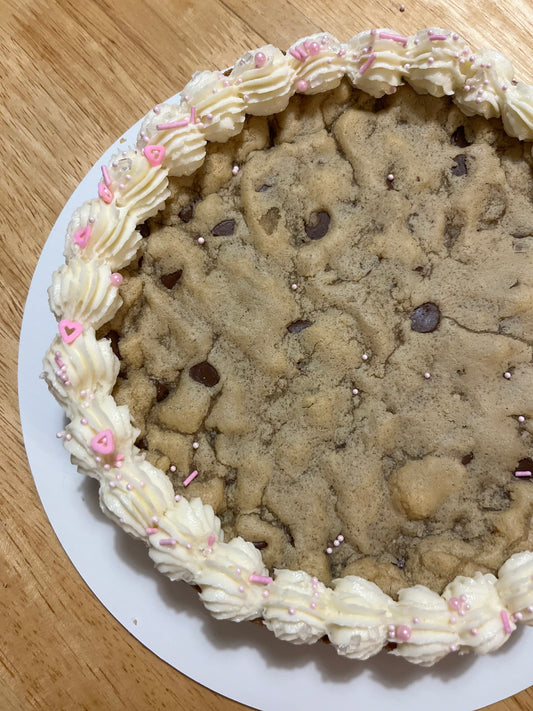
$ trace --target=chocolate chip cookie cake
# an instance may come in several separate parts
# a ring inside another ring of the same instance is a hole
[[[307,645],[325,637],[341,655],[364,660],[383,649],[427,667],[451,652],[486,653],[501,647],[520,623],[533,624],[533,400],[533,172],[533,89],[515,80],[510,62],[492,49],[474,53],[457,33],[431,28],[408,38],[389,30],[365,31],[343,44],[323,32],[297,41],[285,54],[271,45],[246,53],[230,71],[197,73],[173,103],[156,106],[143,122],[136,147],[118,153],[102,171],[95,198],[76,209],[68,229],[64,264],[55,272],[48,296],[60,330],[44,360],[44,378],[70,420],[61,436],[78,470],[99,480],[101,508],[127,532],[145,542],[156,567],[170,578],[197,585],[206,608],[218,619],[260,620],[281,639]]]

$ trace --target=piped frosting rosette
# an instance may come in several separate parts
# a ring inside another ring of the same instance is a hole
[[[199,587],[204,606],[217,618],[239,621],[261,617],[278,638],[300,644],[310,644],[326,636],[340,655],[365,660],[389,644],[393,653],[419,665],[430,666],[451,651],[489,653],[506,641],[520,622],[533,625],[533,552],[515,554],[502,567],[498,576],[477,574],[472,578],[458,577],[439,595],[420,585],[401,591],[396,602],[369,581],[350,575],[328,587],[304,571],[277,570],[271,577],[257,548],[240,538],[225,542],[219,521],[210,505],[176,496],[166,474],[149,463],[135,445],[137,434],[127,407],[118,406],[111,395],[120,367],[107,339],[97,339],[94,331],[113,316],[120,304],[121,269],[135,258],[141,236],[136,228],[163,207],[169,195],[168,175],[190,175],[204,163],[207,140],[226,141],[241,130],[246,114],[265,115],[283,111],[293,93],[317,93],[336,87],[345,75],[358,88],[376,97],[392,93],[406,80],[418,92],[437,96],[450,95],[466,115],[501,116],[508,134],[533,141],[533,88],[514,81],[512,65],[496,51],[472,52],[457,34],[435,28],[405,38],[393,30],[378,29],[361,33],[344,44],[324,32],[309,36],[293,44],[286,54],[270,45],[245,53],[229,73],[198,72],[173,103],[156,106],[143,121],[135,147],[115,154],[95,187],[96,197],[76,209],[68,226],[65,247],[66,264],[55,272],[48,294],[60,330],[44,358],[43,377],[70,420],[61,436],[78,470],[98,480],[101,509],[131,535],[143,539],[157,568],[173,580],[184,580]]]

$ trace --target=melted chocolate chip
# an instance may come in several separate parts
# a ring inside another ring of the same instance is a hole
[[[461,461],[462,465],[466,466],[467,465],[474,459],[474,455],[473,452],[470,452],[470,453],[464,456],[463,457]]]
[[[455,146],[463,148],[470,146],[473,143],[466,139],[464,126],[459,126],[453,133],[450,138],[450,143]]]
[[[118,332],[114,330],[110,330],[105,336],[110,340],[111,347],[114,354],[117,358],[121,359],[119,348],[119,336]]]
[[[400,556],[402,557],[398,558],[395,564],[399,569],[403,569],[405,567],[406,561],[406,557],[404,556]]]
[[[155,383],[156,387],[156,401],[159,402],[163,401],[168,395],[170,391],[167,385],[162,382],[158,381]]]
[[[218,371],[206,360],[191,367],[189,371],[190,377],[197,382],[208,387],[213,387],[219,382],[220,378]]]
[[[452,159],[456,162],[456,165],[451,168],[452,175],[460,177],[466,175],[468,171],[466,163],[466,154],[459,154]]]
[[[147,221],[136,227],[139,232],[143,238],[146,238],[150,236],[151,232],[151,228],[148,221],[147,223]]]
[[[231,219],[222,221],[213,227],[212,232],[212,236],[229,236],[234,234],[235,226],[235,220]]]
[[[135,443],[135,445],[138,449],[143,450],[147,450],[148,448],[148,443],[145,437],[141,437],[143,438],[138,438]]]
[[[183,271],[184,270],[180,269],[170,274],[162,275],[160,278],[161,283],[169,290],[173,289],[174,287],[179,281],[182,275]]]
[[[298,320],[293,322],[287,326],[287,330],[291,333],[298,333],[307,328],[311,326],[313,322],[306,320]]]
[[[515,473],[520,472],[528,471],[533,473],[533,459],[529,457],[521,459],[518,463],[515,469]]]
[[[415,309],[410,315],[412,331],[413,330],[420,333],[428,333],[434,331],[438,326],[440,322],[440,311],[437,305],[431,302],[426,302]]]
[[[268,190],[272,186],[265,184],[262,185],[262,186],[257,189],[256,188],[256,192],[264,192]]]
[[[309,222],[305,226],[305,231],[309,239],[314,240],[322,239],[328,233],[330,222],[330,214],[324,211],[320,211],[312,214]]]
[[[257,550],[262,550],[268,547],[268,543],[265,541],[257,541],[253,542],[253,544]]]
[[[179,211],[178,216],[182,222],[187,223],[191,221],[193,217],[194,213],[194,203],[190,203],[184,207]]]

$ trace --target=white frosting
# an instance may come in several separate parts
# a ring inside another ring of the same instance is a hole
[[[48,290],[49,301],[51,309],[58,319],[65,318],[71,320],[76,319],[83,323],[92,323],[95,330],[108,321],[115,315],[122,302],[117,289],[110,288],[110,280],[111,272],[107,263],[89,262],[74,257],[70,262],[59,268],[52,276],[52,283]]]
[[[346,50],[337,39],[328,34],[320,33],[303,38],[289,48],[287,58],[290,68],[294,70],[294,80],[297,90],[307,94],[314,94],[336,88],[347,71],[345,62]],[[305,88],[297,86],[300,81],[305,82]]]
[[[169,194],[167,175],[190,175],[202,165],[208,140],[224,141],[240,131],[246,114],[265,115],[283,110],[294,92],[317,93],[337,86],[344,74],[357,87],[376,97],[393,92],[405,79],[419,92],[436,96],[451,95],[465,115],[501,116],[506,132],[523,140],[533,140],[533,88],[513,81],[513,68],[503,56],[491,49],[474,55],[460,37],[440,29],[424,30],[409,38],[387,29],[363,32],[342,45],[330,35],[316,34],[296,42],[286,54],[269,45],[244,55],[227,76],[212,72],[197,73],[172,105],[158,106],[144,119],[135,149],[119,152],[103,170],[99,196],[76,209],[67,230],[65,249],[66,265],[54,273],[49,293],[50,305],[58,319],[78,323],[79,331],[55,338],[43,361],[43,377],[70,419],[64,434],[65,446],[80,471],[100,481],[100,507],[127,532],[146,541],[157,568],[172,579],[200,585],[203,603],[216,618],[239,621],[261,616],[278,638],[307,645],[327,636],[339,654],[358,659],[369,658],[389,642],[394,644],[393,653],[419,665],[431,665],[451,651],[488,653],[506,641],[519,621],[533,625],[533,552],[515,554],[502,566],[498,576],[477,574],[473,578],[457,577],[440,596],[420,585],[401,591],[396,602],[368,581],[351,575],[335,581],[330,589],[303,571],[278,570],[272,581],[257,548],[239,538],[226,543],[214,510],[200,501],[175,497],[169,477],[148,463],[134,445],[138,432],[131,424],[128,407],[118,406],[111,394],[120,367],[107,339],[97,341],[94,331],[114,314],[121,301],[109,275],[135,258],[141,236],[135,227],[162,208]]]
[[[393,600],[382,592],[378,586],[371,582],[355,576],[348,576],[333,582],[335,592],[331,597],[331,610],[327,625],[329,639],[341,655],[356,659],[364,660],[378,653],[387,641],[388,627],[392,622],[392,614],[395,604]]]
[[[402,78],[405,71],[405,47],[407,39],[390,29],[381,29],[361,33],[350,40],[347,44],[347,76],[356,87],[377,98],[392,93],[403,83]]]
[[[262,594],[267,590],[266,584],[250,579],[255,575],[265,577],[269,574],[262,560],[260,552],[249,542],[237,537],[226,543],[216,541],[212,547],[208,547],[203,566],[196,579],[196,583],[201,587],[200,596],[206,607],[215,618],[237,621],[250,620],[260,616],[265,599]]]
[[[284,54],[277,48],[269,44],[253,52],[247,52],[237,61],[230,74],[230,78],[238,88],[243,98],[246,113],[253,115],[270,115],[284,110],[294,92],[294,70],[289,66]],[[256,66],[256,55],[264,55],[265,63],[257,62],[260,66]]]
[[[269,587],[269,595],[266,601],[263,617],[265,624],[278,638],[298,644],[311,644],[317,641],[327,633],[326,621],[328,617],[329,607],[329,600],[333,592],[316,579],[302,571],[278,570],[274,581]]]
[[[392,653],[397,656],[401,656],[411,662],[423,666],[431,666],[452,651],[458,648],[460,640],[456,627],[451,621],[455,613],[449,607],[444,599],[436,593],[421,585],[417,585],[400,591],[394,616],[396,626],[394,632],[390,636],[391,641],[395,641],[397,646]],[[404,626],[408,631],[406,640],[402,640],[398,626]]]

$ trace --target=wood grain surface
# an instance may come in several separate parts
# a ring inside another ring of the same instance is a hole
[[[58,215],[70,194],[104,149],[154,105],[180,90],[195,69],[228,67],[244,50],[270,42],[284,49],[305,33],[328,30],[342,40],[372,26],[393,28],[405,35],[429,25],[458,30],[476,48],[491,45],[510,56],[520,78],[533,83],[530,37],[533,14],[532,0],[501,1],[404,0],[404,12],[396,0],[305,0],[152,0],[0,0],[1,169],[0,182],[1,304],[0,414],[3,450],[0,491],[0,711],[59,710],[234,709],[245,708],[200,686],[162,662],[119,625],[87,588],[59,544],[40,504],[25,455],[19,422],[16,377],[18,338],[25,300],[39,254]],[[533,688],[488,707],[493,711],[527,711],[533,709]]]

